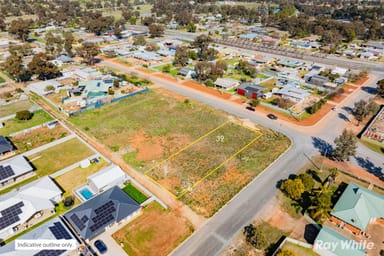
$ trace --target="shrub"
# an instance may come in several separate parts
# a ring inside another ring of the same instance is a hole
[[[24,111],[20,111],[16,113],[16,119],[21,120],[29,120],[33,117],[33,113],[31,113],[31,112],[27,110],[22,110]]]

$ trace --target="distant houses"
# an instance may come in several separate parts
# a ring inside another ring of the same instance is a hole
[[[238,80],[230,78],[217,78],[217,79],[214,83],[215,86],[219,88],[226,89],[224,90],[229,90],[234,88],[238,86],[241,83]]]
[[[242,83],[237,89],[237,94],[244,96],[248,98],[256,99],[261,97],[263,93],[264,87],[259,86],[252,83],[246,82],[244,83]]]

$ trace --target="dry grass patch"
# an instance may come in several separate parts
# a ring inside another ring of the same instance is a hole
[[[67,136],[69,133],[64,127],[60,125],[55,125],[57,126],[51,129],[45,126],[31,131],[25,134],[23,133],[18,134],[15,136],[11,137],[11,141],[13,142],[17,149],[17,153],[22,153],[41,146]]]
[[[123,243],[124,247],[122,248],[131,256],[145,256],[158,255],[156,256],[168,255],[173,249],[190,235],[193,231],[192,225],[183,217],[179,215],[176,211],[165,210],[156,202],[152,202],[143,210],[143,214],[112,235],[118,244]]]
[[[27,110],[31,108],[33,104],[28,100],[22,100],[10,104],[2,105],[1,104],[0,111],[0,117],[3,117],[14,114],[19,111],[23,110]]]
[[[76,138],[70,140],[42,151],[28,157],[36,169],[36,174],[40,177],[52,174],[64,168],[82,160],[94,154],[95,153],[91,150],[84,144]]]

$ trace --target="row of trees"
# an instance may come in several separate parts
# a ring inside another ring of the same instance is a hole
[[[28,49],[27,50],[22,46],[14,46],[10,52],[11,54],[6,60],[4,64],[4,70],[13,77],[16,81],[28,81],[34,75],[36,75],[38,79],[43,80],[52,79],[61,75],[59,68],[50,61],[54,58],[50,55],[45,53],[39,53],[33,56],[32,60],[28,65],[24,65],[22,58]],[[83,58],[84,62],[91,65],[94,63],[94,57],[98,55],[100,52],[99,48],[96,44],[84,42],[81,46],[77,48],[77,54]]]

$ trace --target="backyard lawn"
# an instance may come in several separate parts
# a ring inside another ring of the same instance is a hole
[[[97,163],[92,163],[89,167],[85,168],[77,167],[74,169],[66,173],[55,178],[55,180],[61,188],[65,191],[63,196],[65,197],[70,195],[74,196],[72,192],[72,190],[78,187],[83,184],[87,184],[87,177],[99,171],[108,165],[108,163],[102,159]],[[75,204],[79,204],[79,201],[75,196]],[[77,178],[72,178],[75,177]]]
[[[62,126],[58,124],[53,128],[43,127],[33,130],[30,132],[25,134],[23,133],[18,134],[10,138],[13,144],[16,146],[18,154],[22,153],[41,146],[67,136],[70,133]]]
[[[153,202],[143,209],[143,213],[134,220],[112,235],[113,237],[118,244],[124,244],[123,248],[128,255],[133,256],[149,256],[153,255],[162,256],[168,255],[173,249],[190,235],[193,231],[192,225],[185,219],[174,211],[166,210],[161,207],[157,202]]]
[[[76,125],[99,140],[139,171],[147,174],[177,196],[199,214],[209,217],[213,214],[289,147],[289,139],[281,134],[262,127],[247,123],[244,125],[242,120],[237,120],[226,113],[212,108],[208,106],[165,91],[156,89],[140,95],[81,114],[69,119]],[[158,169],[152,169],[157,165]],[[211,131],[213,132],[206,136]]]
[[[287,250],[293,252],[295,256],[296,255],[300,255],[313,256],[320,256],[310,248],[306,248],[299,245],[294,244],[289,242],[285,242],[281,249],[283,252],[283,250]]]
[[[123,188],[123,191],[138,203],[140,204],[144,202],[149,198],[145,195],[130,182]]]
[[[47,122],[53,120],[51,116],[43,110],[39,110],[33,113],[33,117],[29,120],[18,120],[14,118],[13,119],[9,119],[4,121],[4,127],[0,129],[1,134],[7,136],[13,133],[39,125]]]
[[[28,157],[36,169],[36,174],[41,177],[52,174],[64,168],[82,160],[94,154],[89,148],[78,139],[75,138],[35,154]]]
[[[2,117],[14,114],[19,111],[24,110],[28,110],[34,104],[28,100],[23,100],[0,106],[0,117]]]

